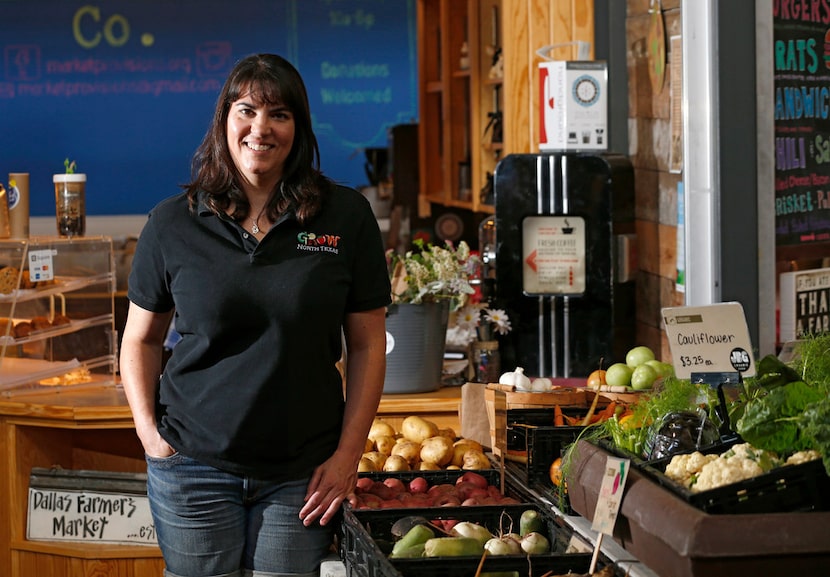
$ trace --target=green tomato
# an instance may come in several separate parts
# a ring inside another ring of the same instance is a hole
[[[656,370],[651,366],[645,363],[634,368],[631,377],[631,387],[636,390],[642,390],[651,388],[653,384],[658,378],[659,376]]]
[[[650,360],[654,360],[656,357],[654,352],[649,347],[643,346],[636,346],[629,351],[626,356],[626,364],[633,368],[634,368]]]
[[[654,359],[645,362],[645,364],[650,366],[655,369],[659,377],[668,377],[674,375],[673,365],[669,363],[665,363],[658,360]]]
[[[609,386],[621,386],[626,387],[630,386],[633,369],[625,363],[615,363],[608,367],[606,371],[605,380]]]

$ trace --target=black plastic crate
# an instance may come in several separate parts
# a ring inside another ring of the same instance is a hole
[[[641,462],[639,469],[661,485],[674,493],[693,506],[709,514],[749,514],[808,511],[830,511],[830,481],[821,459],[797,465],[782,466],[756,477],[706,491],[694,492],[665,475],[665,469],[671,460],[670,458]],[[700,450],[702,454],[721,454],[738,442],[734,441]]]
[[[486,556],[482,572],[501,571],[519,571],[520,575],[540,576],[550,571],[557,573],[586,573],[591,564],[591,553],[565,553],[573,533],[562,521],[535,505],[522,503],[517,505],[476,507],[440,507],[400,510],[360,510],[344,509],[341,542],[341,554],[347,569],[347,574],[359,577],[430,577],[436,575],[451,577],[469,577],[475,574],[480,561],[480,556],[403,559],[389,559],[388,555],[394,540],[391,531],[392,525],[403,516],[416,515],[431,519],[454,519],[473,522],[486,526],[491,532],[510,531],[509,519],[512,519],[513,532],[518,532],[520,515],[527,509],[534,509],[546,520],[547,536],[551,543],[551,553],[536,555]]]
[[[447,470],[417,471],[377,472],[362,472],[358,473],[358,477],[365,477],[382,481],[388,478],[397,478],[406,483],[418,477],[423,477],[432,485],[448,483],[454,484],[467,470],[462,470],[451,469]],[[501,481],[501,473],[499,469],[490,469],[474,470],[472,471],[486,478],[491,485],[499,485]]]

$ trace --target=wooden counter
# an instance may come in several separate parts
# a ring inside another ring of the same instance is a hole
[[[100,387],[78,387],[0,397],[0,547],[0,577],[159,577],[164,570],[160,552],[156,546],[30,541],[26,540],[26,524],[29,478],[32,467],[55,467],[109,471],[146,472],[142,448],[135,434],[131,414],[122,389],[111,385]],[[378,414],[397,428],[406,416],[416,414],[435,421],[441,427],[452,427],[458,432],[461,389],[456,387],[418,395],[384,395]]]

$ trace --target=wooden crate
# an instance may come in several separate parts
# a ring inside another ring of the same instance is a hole
[[[537,392],[517,391],[514,386],[492,383],[485,386],[485,403],[490,433],[491,446],[495,455],[503,457],[506,444],[508,411],[520,409],[551,409],[557,405],[563,409],[574,408],[588,409],[593,402],[595,396],[599,394],[596,410],[600,410],[613,401],[618,403],[627,404],[636,402],[641,394],[637,392],[595,391],[584,387],[585,379],[554,379],[554,389],[549,392]]]

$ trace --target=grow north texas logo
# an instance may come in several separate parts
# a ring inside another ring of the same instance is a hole
[[[302,232],[297,235],[298,246],[298,250],[317,252],[327,252],[339,254],[339,250],[338,246],[341,239],[340,235],[318,234],[311,232]]]

